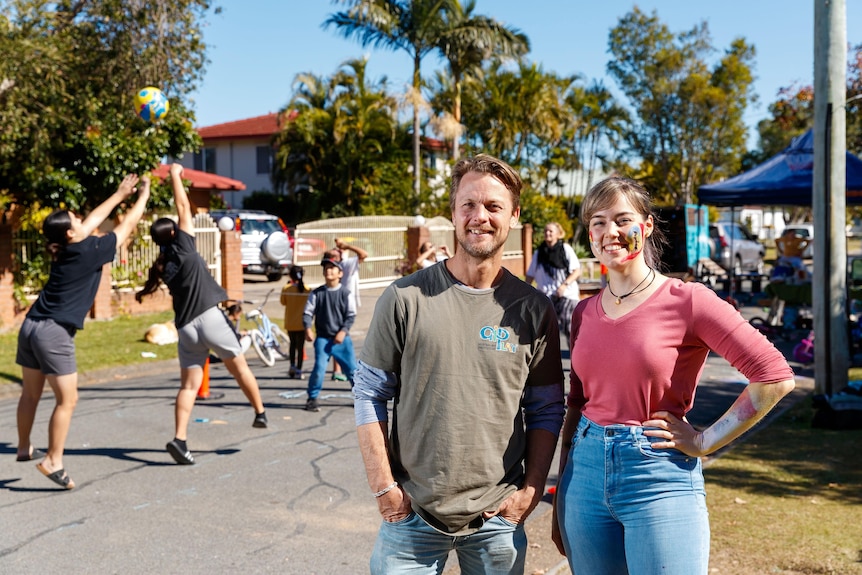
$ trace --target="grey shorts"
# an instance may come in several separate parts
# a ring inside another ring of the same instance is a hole
[[[241,354],[242,350],[238,339],[227,317],[218,307],[214,306],[201,314],[184,326],[178,329],[178,352],[180,367],[185,368],[202,367],[209,356],[210,350],[222,359],[231,358]]]
[[[36,320],[25,318],[18,335],[18,344],[16,358],[16,363],[24,367],[38,370],[46,375],[69,375],[77,372],[76,363],[74,338],[77,330],[73,327],[60,324],[51,319],[42,319]]]

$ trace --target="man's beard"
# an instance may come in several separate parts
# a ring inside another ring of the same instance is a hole
[[[505,243],[505,238],[500,238],[496,237],[492,238],[490,243],[484,242],[481,244],[472,243],[465,241],[471,234],[468,232],[457,234],[457,239],[460,246],[469,256],[479,259],[488,259],[496,255]]]

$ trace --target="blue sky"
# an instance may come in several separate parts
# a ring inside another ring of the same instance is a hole
[[[813,36],[814,0],[640,0],[477,0],[475,13],[491,16],[528,34],[532,48],[529,59],[560,75],[579,74],[590,80],[599,79],[618,94],[615,82],[605,74],[609,30],[635,5],[647,13],[655,12],[674,34],[688,30],[702,20],[707,21],[714,45],[719,51],[728,47],[734,38],[741,36],[757,48],[754,89],[761,101],[747,111],[745,121],[751,127],[768,115],[767,107],[782,86],[813,84]],[[299,73],[308,72],[329,77],[345,60],[369,55],[369,79],[387,77],[393,90],[409,83],[413,64],[407,53],[367,49],[320,26],[327,16],[341,7],[326,0],[216,0],[223,8],[222,14],[210,16],[204,30],[210,62],[200,88],[192,97],[199,127],[275,112],[284,107],[291,97],[293,78]],[[862,44],[862,0],[846,0],[848,44]],[[423,77],[444,65],[433,55],[423,60]],[[756,139],[750,137],[750,146],[756,146]]]

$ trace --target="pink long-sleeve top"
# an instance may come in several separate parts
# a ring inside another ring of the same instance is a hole
[[[782,354],[736,310],[704,285],[669,278],[635,310],[617,319],[608,318],[601,307],[601,294],[580,302],[573,315],[572,326],[573,337],[571,383],[568,405],[599,425],[623,424],[639,425],[657,411],[666,410],[680,419],[692,408],[696,389],[710,350],[722,356],[751,382],[770,383],[792,379],[793,372]]]

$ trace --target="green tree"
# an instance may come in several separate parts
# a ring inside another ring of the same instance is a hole
[[[205,47],[200,30],[200,20],[211,8],[208,0],[151,1],[91,0],[48,2],[44,0],[0,0],[0,192],[5,191],[16,203],[88,209],[110,195],[126,172],[143,172],[156,166],[163,155],[177,156],[200,145],[185,99],[202,75],[205,62]],[[137,90],[146,85],[159,85],[170,98],[171,110],[165,120],[150,125],[134,115],[132,99]]]
[[[443,12],[451,0],[332,0],[347,5],[347,9],[330,15],[324,23],[324,27],[334,26],[338,32],[347,38],[355,37],[363,47],[369,45],[394,50],[405,50],[413,60],[412,93],[413,103],[413,153],[414,193],[418,200],[421,191],[422,169],[420,147],[421,126],[419,105],[415,100],[421,97],[421,61],[429,53],[436,49],[443,27]]]
[[[462,118],[461,105],[464,77],[479,72],[484,63],[491,60],[504,61],[513,58],[520,58],[529,52],[530,47],[528,38],[521,32],[486,16],[474,15],[475,0],[467,0],[463,3],[453,1],[445,15],[445,24],[437,43],[440,51],[447,61],[451,79],[452,95],[451,114],[456,126],[460,127]],[[460,133],[453,139],[452,158],[457,161],[460,154]]]
[[[397,120],[396,100],[387,94],[385,78],[376,83],[369,82],[366,73],[367,59],[348,61],[329,79],[310,74],[299,74],[294,81],[294,94],[282,114],[286,120],[282,129],[273,140],[276,151],[273,179],[278,187],[294,190],[301,208],[301,219],[311,219],[322,215],[357,215],[365,209],[376,210],[389,205],[385,198],[390,192],[395,195],[403,189],[402,181],[407,180],[409,162],[403,153],[406,132]]]
[[[689,31],[674,36],[655,14],[648,16],[636,8],[621,19],[610,32],[609,47],[612,57],[607,67],[628,99],[637,116],[627,139],[631,154],[641,160],[641,172],[647,180],[646,184],[671,203],[690,202],[699,185],[737,172],[745,146],[745,127],[742,114],[754,97],[751,91],[754,49],[741,38],[734,41],[712,68],[705,59],[713,51],[707,25],[704,21]]]

